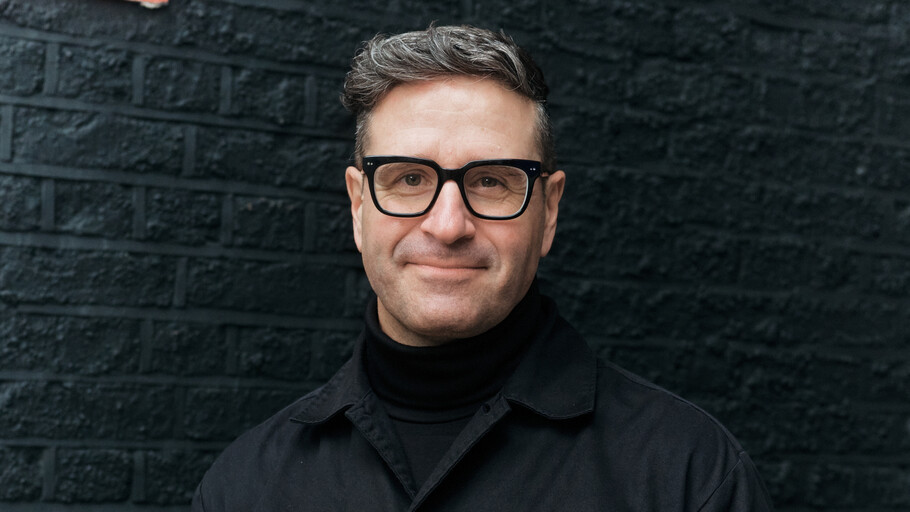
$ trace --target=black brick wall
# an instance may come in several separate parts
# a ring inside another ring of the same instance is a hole
[[[781,511],[896,511],[910,509],[910,6],[898,0],[705,1],[649,0],[564,2],[552,0],[347,1],[309,0],[176,0],[157,12],[115,0],[1,0],[0,5],[0,511],[184,511],[198,478],[229,440],[329,377],[350,352],[367,287],[351,239],[342,174],[351,146],[351,122],[336,100],[342,77],[358,43],[376,32],[423,28],[432,19],[504,28],[534,53],[549,77],[560,158],[569,179],[555,249],[541,270],[543,286],[601,354],[695,401],[720,418],[752,452]]]

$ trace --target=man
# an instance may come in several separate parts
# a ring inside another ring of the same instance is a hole
[[[577,333],[558,314],[554,303],[538,293],[534,274],[553,241],[566,174],[556,169],[542,74],[527,54],[504,35],[468,27],[431,27],[425,31],[372,39],[357,55],[346,81],[343,102],[357,117],[355,164],[345,172],[353,219],[354,238],[374,293],[352,359],[327,383],[241,437],[224,452],[202,480],[194,499],[194,511],[348,510],[459,510],[770,511],[766,490],[747,455],[727,431],[699,408],[614,366],[597,360]]]

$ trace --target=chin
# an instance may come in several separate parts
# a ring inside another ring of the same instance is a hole
[[[466,338],[481,334],[496,325],[498,321],[490,323],[486,318],[481,318],[477,311],[471,314],[453,315],[449,314],[441,317],[424,316],[424,321],[417,327],[416,331],[428,338],[447,340]]]

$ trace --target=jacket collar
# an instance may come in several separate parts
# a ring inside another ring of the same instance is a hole
[[[551,298],[543,297],[544,311],[540,317],[545,318],[521,363],[506,383],[501,393],[509,402],[517,404],[546,418],[555,420],[572,418],[591,412],[594,408],[597,360],[580,335],[559,314]],[[363,365],[364,336],[361,332],[352,356],[326,384],[305,396],[298,402],[299,412],[292,416],[291,421],[314,424],[326,422],[336,415],[373,396]]]
[[[312,424],[324,423],[336,415],[363,401],[366,397],[372,394],[363,365],[363,349],[365,335],[362,331],[355,344],[352,356],[327,383],[306,395],[298,402],[299,412],[292,416],[290,421]]]
[[[505,386],[502,393],[505,398],[549,419],[568,419],[594,411],[597,364],[596,358],[580,335],[560,316],[552,299],[544,296],[542,317],[547,319],[546,325],[542,325],[523,360]]]

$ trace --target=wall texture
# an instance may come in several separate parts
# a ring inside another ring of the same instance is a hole
[[[533,52],[549,77],[560,158],[569,178],[555,250],[541,268],[542,285],[601,354],[698,403],[717,416],[741,439],[758,464],[781,511],[894,511],[910,509],[910,40],[910,3],[893,0],[708,1],[404,0],[176,0],[157,12],[114,0],[0,0],[0,509],[7,511],[184,511],[200,475],[229,440],[330,376],[351,350],[367,288],[351,238],[342,175],[351,147],[352,124],[336,99],[347,64],[359,42],[377,32],[422,28],[431,20],[503,27]]]

